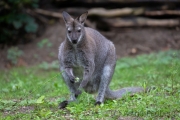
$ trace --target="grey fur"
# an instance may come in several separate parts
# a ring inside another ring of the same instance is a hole
[[[114,44],[102,35],[97,31],[91,28],[85,27],[83,25],[87,16],[87,13],[82,14],[81,16],[76,19],[73,19],[68,13],[64,12],[63,11],[64,16],[63,16],[66,24],[66,28],[67,30],[71,30],[71,32],[67,31],[65,40],[62,42],[59,48],[59,53],[58,57],[60,62],[60,71],[63,71],[62,75],[64,80],[68,87],[71,93],[71,96],[69,101],[75,101],[77,92],[83,89],[85,92],[90,93],[99,93],[97,94],[96,103],[100,103],[104,102],[104,98],[113,99],[121,98],[124,93],[130,92],[134,93],[135,92],[140,92],[144,90],[141,88],[136,87],[132,88],[124,88],[117,91],[111,91],[109,88],[109,84],[112,78],[114,71],[116,63],[116,54]],[[75,77],[79,77],[81,80],[78,82],[74,83]],[[77,39],[77,43],[72,41],[73,38]],[[77,29],[81,29],[81,33],[77,33]]]

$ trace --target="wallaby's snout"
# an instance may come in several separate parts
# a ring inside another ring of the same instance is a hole
[[[72,42],[73,44],[77,44],[78,40],[77,39],[73,39]]]

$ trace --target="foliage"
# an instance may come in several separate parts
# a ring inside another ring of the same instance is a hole
[[[59,68],[59,62],[58,61],[54,61],[50,63],[44,62],[43,62],[39,65],[39,69],[40,68],[44,70],[57,69]]]
[[[18,59],[23,53],[24,52],[18,49],[20,48],[16,47],[12,47],[8,49],[7,54],[7,58],[11,63],[15,65],[16,64],[17,64]]]
[[[38,6],[38,0],[1,0],[0,3],[1,8],[0,13],[1,14],[0,19],[0,25],[1,27],[0,32],[1,34],[0,39],[0,43],[2,44],[8,43],[8,44],[12,43],[17,42],[18,35],[21,35],[21,38],[23,34],[32,32],[33,33],[37,31],[38,25],[35,21],[35,19],[26,13],[26,9],[29,8],[37,8]]]
[[[180,69],[180,51],[169,51],[167,52],[161,52],[157,54],[143,55],[138,56],[134,58],[129,57],[118,60],[114,76],[110,86],[112,89],[116,89],[128,86],[142,86],[145,88],[149,86],[153,86],[156,88],[147,93],[136,94],[132,97],[127,94],[122,99],[118,100],[106,100],[105,103],[99,106],[94,106],[95,101],[94,98],[95,96],[83,92],[79,97],[77,101],[69,104],[67,108],[63,110],[58,110],[58,103],[68,98],[69,92],[65,84],[60,76],[59,70],[46,69],[46,70],[38,66],[29,68],[14,68],[10,70],[6,71],[0,71],[0,112],[0,119],[20,119],[24,120],[29,119],[49,119],[53,120],[62,119],[62,120],[71,119],[79,120],[84,119],[111,119],[109,120],[118,119],[164,119],[180,119],[180,82],[179,84],[180,72],[177,71]]]
[[[40,48],[47,47],[49,47],[47,48],[52,47],[52,44],[48,39],[44,38],[46,39],[42,39],[39,43],[38,41],[37,46]]]

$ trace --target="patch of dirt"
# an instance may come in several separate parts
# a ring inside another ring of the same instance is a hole
[[[24,106],[20,107],[18,111],[21,113],[29,113],[34,110],[34,107],[32,106]]]
[[[126,28],[122,29],[115,29],[106,35],[110,40],[112,40],[116,47],[116,50],[118,57],[122,57],[131,55],[135,55],[154,52],[163,51],[171,49],[180,49],[180,32],[178,29],[172,28],[171,29],[165,28]]]
[[[19,107],[17,110],[9,111],[5,111],[3,112],[4,116],[6,116],[10,114],[24,113],[28,114],[29,113],[34,110],[34,107],[32,106],[21,106],[23,107]]]
[[[153,52],[169,50],[170,49],[180,49],[180,31],[178,27],[174,28],[114,28],[110,30],[112,31],[106,32],[100,31],[102,34],[112,41],[115,45],[118,58],[126,56],[132,56],[140,54],[145,54]],[[35,39],[31,43],[23,45],[18,45],[18,48],[23,51],[23,55],[18,59],[18,63],[17,66],[28,66],[35,65],[41,63],[45,61],[47,62],[51,62],[55,60],[58,60],[58,48],[60,44],[63,40],[65,36],[65,26],[63,21],[62,20],[59,22],[54,24],[47,27],[43,35]],[[7,59],[7,50],[10,48],[6,48],[2,50],[0,50],[0,69],[4,69],[6,68],[13,67],[12,66]],[[52,43],[52,46],[46,46],[42,47],[42,48],[38,46],[38,43],[42,41],[44,39],[48,39],[49,42]]]

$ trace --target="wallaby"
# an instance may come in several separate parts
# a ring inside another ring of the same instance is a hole
[[[115,91],[110,90],[109,85],[111,81],[114,71],[116,63],[116,53],[115,48],[113,43],[102,35],[97,31],[91,28],[85,27],[84,26],[85,21],[87,17],[88,12],[86,12],[80,16],[75,19],[72,18],[65,10],[62,14],[65,22],[66,28],[66,38],[61,44],[59,48],[59,54],[58,56],[60,64],[60,71],[62,72],[62,76],[69,89],[71,93],[70,99],[60,103],[59,108],[65,108],[70,101],[75,101],[77,97],[81,92],[83,90],[88,93],[96,93],[97,91],[97,96],[95,105],[103,103],[105,99],[117,99],[121,97],[128,92],[135,93],[144,91],[144,89],[140,87],[131,87],[123,88],[119,90]],[[81,80],[75,81],[77,76]]]

